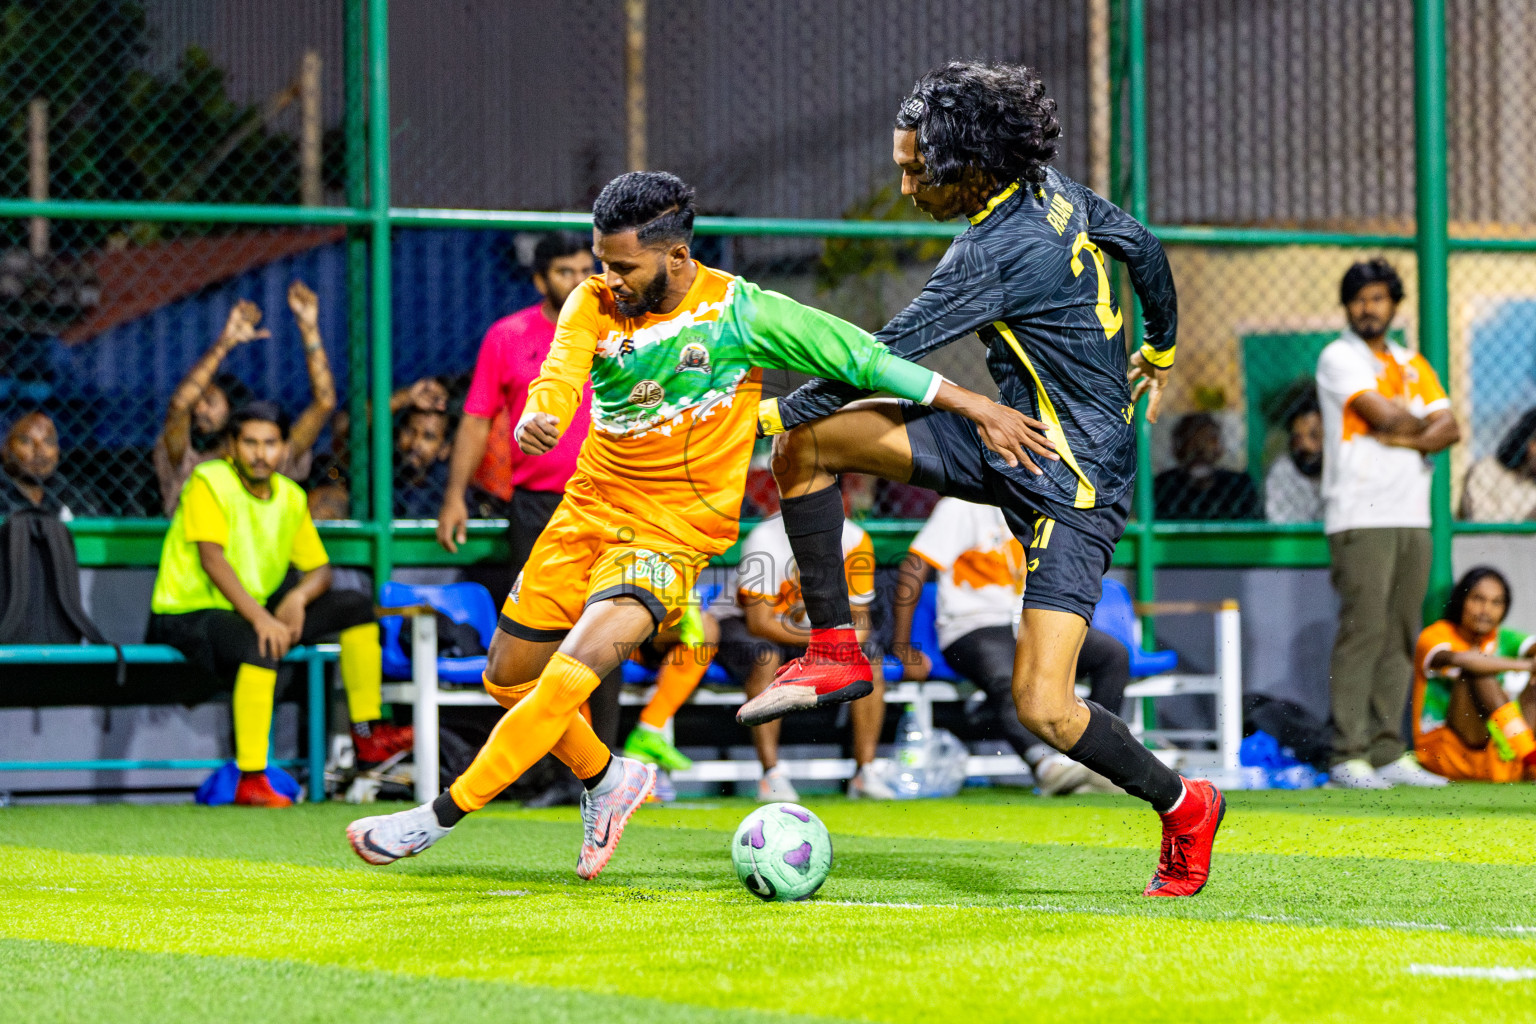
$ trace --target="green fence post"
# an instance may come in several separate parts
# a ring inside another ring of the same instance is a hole
[[[1445,0],[1415,0],[1416,236],[1418,271],[1420,350],[1449,390],[1448,359],[1448,237]],[[1433,618],[1452,583],[1452,518],[1448,454],[1436,455],[1431,494],[1432,528],[1432,566],[1425,608],[1426,618]]]
[[[373,552],[374,583],[381,589],[392,569],[392,434],[389,404],[392,380],[392,319],[390,195],[388,21],[387,0],[368,0],[368,69],[369,207],[371,215],[371,388],[372,406],[371,469],[372,519],[376,530]]]
[[[1149,216],[1146,116],[1145,0],[1127,0],[1126,12],[1127,52],[1126,82],[1130,146],[1130,179],[1129,212],[1145,224]],[[1145,418],[1146,402],[1143,398],[1135,417],[1137,436],[1137,476],[1135,497],[1136,529],[1136,596],[1141,602],[1155,599],[1156,545],[1154,531],[1151,448],[1151,426]],[[1121,306],[1130,306],[1129,335],[1133,348],[1138,347],[1142,332],[1142,311],[1133,291],[1127,289]],[[1149,642],[1154,634],[1154,623],[1148,615],[1143,620],[1144,639]]]
[[[349,228],[347,242],[349,433],[348,438],[351,514],[354,519],[365,520],[369,513],[369,493],[363,482],[369,479],[368,424],[368,272],[366,236],[361,228]],[[344,123],[346,200],[350,208],[361,209],[367,205],[367,125],[365,117],[365,37],[362,5],[355,0],[345,4],[344,57],[345,113]]]

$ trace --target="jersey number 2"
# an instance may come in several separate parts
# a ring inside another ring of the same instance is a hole
[[[1098,247],[1090,241],[1086,232],[1079,232],[1073,243],[1071,266],[1075,277],[1080,276],[1085,268],[1080,255],[1085,248],[1091,253],[1097,276],[1097,295],[1096,312],[1107,338],[1112,338],[1120,330],[1123,320],[1122,313],[1112,307],[1110,285],[1102,254]]]

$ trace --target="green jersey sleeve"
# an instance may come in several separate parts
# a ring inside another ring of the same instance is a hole
[[[1528,657],[1536,643],[1536,637],[1511,628],[1500,628],[1498,635],[1498,648],[1497,653],[1499,657],[1514,658]]]
[[[786,296],[737,279],[737,295],[747,355],[754,365],[840,380],[863,389],[886,392],[924,405],[932,401],[943,379],[937,373],[894,355],[869,333],[826,312],[801,304]]]

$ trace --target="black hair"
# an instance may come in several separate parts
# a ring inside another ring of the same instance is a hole
[[[455,417],[447,410],[425,409],[414,406],[409,406],[399,416],[396,430],[403,429],[409,422],[418,417],[424,416],[441,417],[444,424],[446,439],[450,439],[455,423]]]
[[[1299,396],[1288,409],[1283,419],[1285,430],[1289,433],[1294,427],[1295,422],[1304,415],[1313,414],[1320,414],[1320,406],[1315,390],[1308,389]]]
[[[230,415],[226,429],[231,440],[238,438],[241,427],[248,422],[268,422],[277,426],[284,441],[289,439],[291,420],[288,414],[276,403],[264,400],[254,400],[242,405]]]
[[[1208,427],[1214,428],[1220,431],[1220,426],[1215,417],[1208,413],[1199,412],[1183,415],[1174,425],[1172,439],[1173,446],[1178,449],[1188,442],[1198,430]]]
[[[636,229],[638,240],[646,246],[656,242],[691,245],[694,219],[694,189],[673,174],[656,171],[636,171],[620,175],[605,186],[593,204],[593,225],[599,233],[607,235]]]
[[[216,375],[212,383],[224,393],[228,404],[231,409],[239,408],[256,401],[256,397],[249,387],[239,377],[228,371],[222,371]]]
[[[1498,446],[1496,457],[1503,466],[1512,471],[1522,470],[1526,460],[1526,451],[1532,439],[1536,434],[1536,406],[1525,412],[1506,433]]]
[[[1020,65],[950,62],[933,69],[920,78],[902,102],[895,120],[895,128],[915,131],[929,181],[939,186],[957,182],[967,167],[975,168],[1001,183],[1022,180],[1035,183],[1044,181],[1046,167],[1057,155],[1056,139],[1062,134],[1054,100],[1046,97],[1043,80],[1035,70]]]
[[[1481,581],[1491,577],[1497,579],[1504,589],[1506,604],[1506,616],[1512,600],[1512,594],[1507,578],[1497,569],[1485,565],[1472,568],[1454,585],[1443,611],[1442,618],[1456,626],[1460,626],[1464,612],[1465,603],[1472,589]]]
[[[1348,268],[1342,279],[1340,289],[1341,304],[1348,305],[1366,285],[1379,282],[1387,285],[1390,297],[1394,303],[1402,302],[1404,295],[1403,282],[1394,267],[1382,257],[1375,257],[1369,260],[1357,262]]]
[[[540,236],[533,252],[531,272],[537,276],[544,276],[554,260],[586,251],[590,246],[590,240],[571,232],[550,232]]]

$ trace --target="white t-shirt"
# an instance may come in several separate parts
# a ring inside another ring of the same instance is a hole
[[[803,600],[793,553],[781,516],[775,516],[763,521],[748,534],[743,543],[737,568],[736,586],[733,593],[723,593],[710,610],[717,618],[742,617],[745,602],[757,601],[770,602],[783,624],[790,628],[802,630],[809,628],[803,616]],[[844,521],[842,544],[850,605],[867,607],[874,599],[874,553],[871,538],[860,526]]]
[[[1325,532],[1329,534],[1360,528],[1428,528],[1431,520],[1429,497],[1432,469],[1428,459],[1412,449],[1387,446],[1371,435],[1368,423],[1350,406],[1353,399],[1363,392],[1376,391],[1419,417],[1450,406],[1449,400],[1434,370],[1423,357],[1389,341],[1389,355],[1378,356],[1366,342],[1348,330],[1320,353],[1317,371],[1317,385],[1322,414],[1325,446],[1323,487]]]
[[[936,629],[941,650],[977,628],[1013,625],[1020,610],[1025,581],[1024,548],[1010,531],[1000,509],[952,498],[941,499],[909,549],[939,571]]]
[[[1323,504],[1320,477],[1308,477],[1297,468],[1289,453],[1282,453],[1271,466],[1265,480],[1265,508],[1267,521],[1278,523],[1298,523],[1315,522],[1323,519]]]

